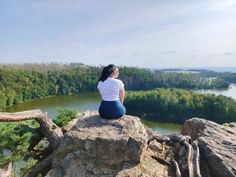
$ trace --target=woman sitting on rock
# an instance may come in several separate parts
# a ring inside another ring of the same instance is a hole
[[[118,79],[116,79],[119,75],[119,69],[113,64],[111,64],[103,68],[97,87],[99,91],[102,98],[102,101],[99,108],[99,113],[102,118],[109,119],[116,119],[122,117],[126,112],[126,110],[123,104],[125,93],[124,85],[122,81]]]

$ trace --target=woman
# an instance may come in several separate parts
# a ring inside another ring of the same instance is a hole
[[[126,110],[123,104],[125,93],[124,85],[122,81],[118,79],[116,79],[119,75],[119,69],[113,64],[111,64],[103,68],[97,87],[99,91],[102,98],[102,101],[99,108],[99,113],[102,118],[111,119],[116,119],[123,116],[126,112]]]

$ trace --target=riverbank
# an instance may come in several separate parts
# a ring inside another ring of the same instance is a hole
[[[204,94],[210,94],[221,95],[225,96],[230,97],[236,100],[236,84],[230,84],[229,88],[227,89],[193,89],[194,92]]]

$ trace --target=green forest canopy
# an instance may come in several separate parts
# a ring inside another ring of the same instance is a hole
[[[197,74],[195,73],[178,73],[162,71],[153,71],[145,69],[132,67],[120,67],[120,78],[125,83],[127,90],[147,90],[145,91],[129,92],[125,101],[128,112],[134,114],[141,116],[146,114],[146,117],[161,121],[182,122],[186,119],[196,116],[206,118],[220,123],[236,121],[236,103],[233,99],[221,96],[197,94],[190,91],[175,88],[186,88],[190,89],[199,88],[227,88],[230,82],[236,81],[234,74],[227,74],[223,75],[210,72]],[[102,67],[87,66],[82,64],[55,65],[30,65],[0,66],[0,110],[17,103],[32,99],[36,99],[53,95],[63,95],[88,91],[95,91],[97,83]],[[23,175],[33,165],[37,162],[40,155],[31,150],[31,146],[34,142],[33,141],[39,139],[39,135],[33,130],[39,126],[35,121],[27,121],[25,126],[18,123],[0,123],[0,135],[1,139],[0,146],[0,167],[10,161],[16,161],[23,158],[27,159],[29,163],[21,170]],[[53,121],[61,126],[66,124],[70,120],[75,117],[76,112],[66,109],[64,110],[59,110],[58,118]]]
[[[140,116],[145,115],[145,117],[151,118],[158,121],[183,123],[187,119],[194,117],[199,117],[214,121],[220,123],[231,122],[236,121],[236,102],[233,98],[222,96],[223,95],[217,96],[213,94],[203,94],[195,93],[192,91],[172,88],[168,89],[161,88],[153,90],[145,91],[129,92],[125,100],[125,105],[129,114],[137,115]]]
[[[5,107],[32,99],[41,98],[56,95],[64,95],[89,91],[96,91],[97,81],[101,72],[102,67],[89,66],[78,63],[74,63],[66,65],[53,64],[47,65],[43,64],[27,65],[0,65],[0,110],[3,110]],[[195,73],[177,73],[162,71],[154,71],[146,69],[134,67],[120,67],[120,78],[126,86],[126,90],[148,90],[158,88],[181,88],[194,89],[227,88],[230,83],[221,78],[208,78]]]

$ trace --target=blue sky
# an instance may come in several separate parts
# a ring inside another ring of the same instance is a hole
[[[159,67],[171,67],[236,66],[236,0],[171,0],[167,1],[159,0],[121,0],[117,1],[105,0],[12,0],[0,0],[0,63],[23,63],[60,62],[64,63],[75,62],[80,62],[93,65],[102,65],[112,63],[119,65],[135,66],[156,68]]]

